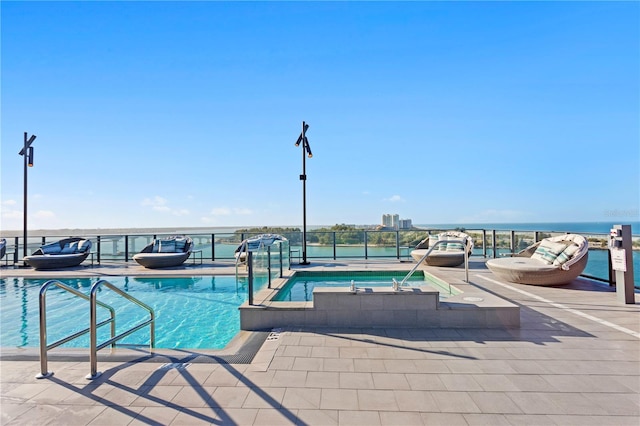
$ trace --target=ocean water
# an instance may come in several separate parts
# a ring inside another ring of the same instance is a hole
[[[413,225],[417,227],[433,229],[448,229],[463,228],[469,230],[477,229],[498,230],[532,231],[555,232],[566,232],[602,234],[608,234],[614,225],[631,225],[632,234],[640,236],[640,221],[612,221],[610,222],[561,222],[539,223],[476,223],[454,224],[445,224]]]

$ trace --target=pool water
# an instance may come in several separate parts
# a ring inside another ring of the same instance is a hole
[[[349,288],[352,280],[357,288],[368,287],[391,287],[394,278],[401,283],[408,271],[350,271],[348,272],[297,272],[274,297],[273,301],[311,301],[314,287],[338,287]],[[443,281],[423,271],[416,271],[404,285],[409,286],[421,286],[428,285],[440,290],[440,298],[445,298],[451,294],[455,294],[459,292]]]
[[[147,278],[109,277],[108,281],[154,309],[156,317],[155,334],[157,348],[206,349],[223,349],[240,330],[239,307],[247,298],[246,279],[241,277],[237,284],[235,276],[201,276],[196,277]],[[0,278],[0,347],[39,347],[39,289],[46,279]],[[73,333],[89,327],[89,303],[52,285],[46,292],[47,322],[47,340],[49,344]],[[114,307],[116,311],[116,334],[120,333],[148,319],[147,311],[128,301],[106,287],[101,287],[98,293],[98,300]],[[88,295],[91,286],[101,278],[82,278],[78,279],[59,279],[62,283]],[[125,344],[149,344],[149,327],[147,326],[118,342]],[[64,347],[89,347],[89,335],[87,334],[62,346]],[[110,325],[99,328],[98,344],[110,338]],[[98,322],[108,318],[108,310],[98,307]]]

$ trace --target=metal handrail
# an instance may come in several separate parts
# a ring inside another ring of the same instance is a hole
[[[64,284],[58,280],[49,280],[42,285],[39,294],[39,314],[40,320],[39,324],[40,328],[40,362],[41,372],[35,377],[39,379],[50,377],[54,373],[48,371],[48,363],[47,352],[52,349],[77,338],[87,333],[91,333],[91,327],[80,331],[47,345],[46,301],[46,293],[49,288],[54,285],[62,289],[91,303],[90,297]],[[110,318],[94,325],[96,329],[104,325],[111,323],[111,335],[115,335],[115,310],[110,306],[102,302],[96,302],[96,304],[110,311]]]
[[[97,371],[97,351],[109,345],[115,346],[115,342],[150,324],[150,352],[153,353],[155,346],[155,314],[152,308],[105,280],[100,280],[91,287],[90,294],[90,359],[91,369],[90,373],[86,378],[91,380],[99,377],[102,373]],[[135,326],[124,332],[112,337],[108,340],[97,346],[97,307],[101,302],[97,302],[97,292],[101,285],[104,285],[118,294],[148,311],[150,318],[146,321]]]
[[[469,267],[468,263],[469,253],[470,244],[468,240],[439,240],[430,248],[429,248],[425,254],[409,272],[403,279],[398,286],[404,286],[406,282],[422,263],[431,253],[436,247],[442,243],[458,243],[464,245],[465,273],[465,282],[469,283]]]

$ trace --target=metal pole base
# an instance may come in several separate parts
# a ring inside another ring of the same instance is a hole
[[[303,261],[298,264],[300,265],[310,265],[310,262],[308,261]]]
[[[96,372],[95,375],[89,374],[86,377],[85,375],[85,379],[89,380],[93,380],[101,376],[102,374],[102,372]]]
[[[35,376],[36,379],[42,379],[50,377],[54,375],[54,373],[52,372],[48,372],[44,374],[41,373]]]

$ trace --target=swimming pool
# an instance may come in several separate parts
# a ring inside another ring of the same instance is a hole
[[[274,297],[272,301],[311,301],[314,287],[349,287],[353,279],[355,287],[391,287],[394,278],[401,283],[408,271],[359,271],[337,272],[310,272],[300,271],[283,286]],[[407,281],[406,286],[419,286],[428,285],[440,291],[440,298],[445,298],[451,294],[456,294],[460,292],[445,282],[423,271],[416,271]]]
[[[239,307],[247,298],[246,278],[240,277],[237,284],[235,276],[200,276],[194,277],[149,278],[145,277],[108,277],[109,282],[153,308],[156,316],[155,332],[157,348],[204,349],[223,349],[240,330]],[[0,283],[0,347],[39,347],[39,305],[38,296],[40,288],[48,279],[1,278]],[[47,341],[50,343],[89,326],[89,303],[54,286],[47,291]],[[98,294],[98,300],[114,307],[116,311],[116,333],[120,333],[148,318],[147,312],[102,286]],[[60,279],[60,281],[83,293],[88,294],[92,285],[103,277],[88,278]],[[125,344],[149,344],[149,327],[145,327],[119,342]],[[89,347],[89,334],[63,345],[63,347]],[[109,326],[99,328],[98,342],[109,339]],[[108,316],[106,309],[98,309],[98,321],[105,320]]]

